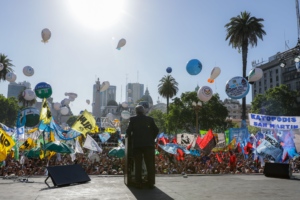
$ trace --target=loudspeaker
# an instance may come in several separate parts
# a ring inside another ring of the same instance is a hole
[[[289,179],[292,177],[292,173],[291,169],[290,164],[278,163],[265,163],[264,174],[267,177],[284,178]]]
[[[50,177],[55,187],[56,186],[64,186],[76,183],[83,183],[87,182],[91,180],[90,178],[84,170],[81,165],[76,164],[74,165],[69,165],[55,166],[51,166],[47,167],[48,172],[48,176],[45,181],[45,184],[49,186],[46,181]]]

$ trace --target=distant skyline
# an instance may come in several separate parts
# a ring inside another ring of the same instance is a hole
[[[225,41],[226,33],[225,24],[229,22],[231,17],[237,16],[244,11],[250,12],[252,16],[264,19],[263,25],[267,34],[262,41],[258,41],[257,47],[249,48],[247,68],[248,73],[252,68],[252,61],[265,62],[275,54],[296,46],[298,38],[298,32],[295,0],[222,0],[142,0],[109,0],[105,1],[97,0],[32,0],[28,1],[20,0],[0,0],[1,9],[0,16],[1,29],[0,34],[0,53],[7,55],[14,65],[13,69],[17,76],[16,82],[29,81],[33,89],[38,82],[47,82],[52,86],[53,92],[52,96],[54,102],[60,102],[66,97],[64,92],[73,92],[78,94],[77,99],[69,104],[75,116],[85,109],[92,112],[93,87],[98,77],[101,82],[108,81],[117,87],[116,100],[119,104],[126,99],[126,83],[142,83],[148,89],[155,105],[158,98],[165,103],[166,99],[159,96],[157,87],[161,78],[169,73],[165,72],[168,66],[172,68],[172,75],[178,83],[179,90],[177,98],[184,92],[193,91],[197,85],[211,87],[214,93],[219,93],[221,100],[228,98],[225,92],[225,83],[234,76],[242,76],[242,55]],[[186,70],[186,63],[192,59],[199,59],[203,66],[201,73],[195,76],[189,75]],[[207,81],[214,66],[221,67],[221,73],[212,85]],[[48,28],[52,34],[48,43],[42,43],[41,32],[44,28]],[[22,71],[24,66],[32,66],[36,73],[31,77],[26,77]],[[0,81],[0,93],[7,97],[8,81]],[[119,50],[116,49],[118,42],[122,38],[126,39],[126,45]],[[247,104],[251,104],[252,96],[250,91],[247,97]],[[91,101],[89,106],[86,102],[87,98]]]

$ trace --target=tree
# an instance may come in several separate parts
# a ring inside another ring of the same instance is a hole
[[[300,114],[300,106],[298,102],[297,101],[297,96],[299,96],[299,92],[297,91],[291,90],[285,85],[280,85],[280,86],[272,88],[266,91],[265,95],[260,94],[256,96],[255,97],[251,104],[251,112],[253,113],[269,115],[280,116],[299,116]]]
[[[166,114],[165,114],[160,110],[154,110],[152,111],[147,115],[153,118],[156,124],[159,129],[160,132],[163,132],[165,130],[166,126],[166,119],[165,121]]]
[[[18,112],[20,109],[20,108],[17,101],[14,97],[7,98],[0,94],[0,122],[6,125],[7,126],[12,127],[16,126],[16,121],[18,113]]]
[[[23,93],[26,89],[25,87],[24,90],[20,92],[20,94],[18,96],[18,102],[21,103],[22,103],[23,108],[34,105],[36,102],[36,98],[33,98],[35,99],[29,101],[24,98]]]
[[[261,18],[252,17],[250,13],[245,11],[239,15],[239,16],[231,18],[229,23],[226,24],[225,27],[227,30],[226,40],[230,39],[229,40],[229,45],[232,45],[233,48],[238,48],[239,52],[242,50],[242,59],[243,77],[246,78],[247,62],[248,50],[248,46],[251,45],[252,47],[257,46],[258,39],[264,40],[263,39],[263,35],[266,35],[266,33],[263,29],[264,25],[261,22],[265,20]],[[242,100],[242,120],[246,120],[246,98],[245,96]]]
[[[158,93],[163,97],[167,99],[167,115],[169,112],[169,98],[171,98],[177,94],[178,90],[178,84],[174,78],[170,75],[166,75],[168,76],[165,76],[161,79],[159,84],[158,87]]]
[[[200,125],[200,129],[205,130],[212,129],[217,132],[226,130],[227,126],[226,118],[228,115],[228,110],[221,102],[218,94],[214,94],[212,98],[207,102],[202,103],[201,109],[196,109],[192,106],[192,102],[200,101],[197,96],[197,92],[185,92],[187,93],[182,93],[181,98],[175,98],[173,103],[170,104],[170,112],[167,118],[167,123],[170,128],[170,130],[176,133],[179,131],[195,132],[195,126],[196,116],[195,112],[199,112],[198,115],[198,122]]]
[[[6,74],[9,72],[13,72],[13,69],[11,67],[15,66],[12,64],[10,59],[8,59],[8,57],[6,55],[2,54],[0,54],[0,63],[2,63],[4,67],[0,72],[0,82],[1,80],[5,81],[6,79]]]

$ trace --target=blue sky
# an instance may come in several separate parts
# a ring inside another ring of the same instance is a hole
[[[211,87],[214,93],[219,93],[222,100],[228,98],[225,92],[225,83],[233,77],[242,75],[242,56],[225,41],[226,33],[225,24],[229,22],[231,17],[237,16],[243,11],[248,11],[253,16],[264,19],[264,28],[267,34],[263,41],[259,41],[257,47],[249,49],[247,71],[252,70],[252,60],[267,61],[270,56],[286,50],[285,42],[291,48],[295,46],[298,38],[295,1],[291,0],[180,0],[109,0],[113,5],[93,5],[87,13],[83,7],[89,5],[87,0],[85,5],[77,5],[76,0],[0,0],[1,11],[0,16],[0,52],[8,56],[12,61],[17,78],[16,82],[29,81],[33,89],[38,82],[47,82],[52,86],[54,102],[59,102],[65,98],[65,92],[74,92],[78,94],[78,98],[69,105],[75,115],[85,109],[92,111],[91,105],[87,105],[86,99],[92,100],[92,87],[99,76],[100,82],[109,81],[111,85],[117,86],[117,102],[125,101],[126,76],[128,82],[136,82],[143,83],[149,90],[154,102],[158,99],[157,85],[162,77],[167,74],[166,67],[172,67],[172,75],[179,84],[178,97],[182,92],[193,91],[197,85],[202,86],[206,85]],[[203,66],[201,73],[195,76],[189,75],[186,70],[186,63],[192,59],[199,59]],[[213,84],[206,82],[214,66],[221,67],[221,73]],[[45,28],[49,28],[52,34],[49,42],[45,44],[41,42],[41,31]],[[23,67],[28,65],[34,68],[35,74],[31,77],[27,77],[22,73]],[[0,82],[0,94],[7,96],[8,81]],[[121,38],[125,38],[128,43],[120,50],[116,50],[117,43]],[[95,16],[89,19],[88,16],[96,9],[105,8],[104,10],[95,12]],[[251,102],[252,97],[249,91],[247,98],[247,103]],[[167,100],[160,97],[162,103]]]

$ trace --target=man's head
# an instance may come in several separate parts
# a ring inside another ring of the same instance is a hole
[[[135,107],[135,111],[137,115],[143,115],[144,113],[144,107],[140,105],[138,105]]]

